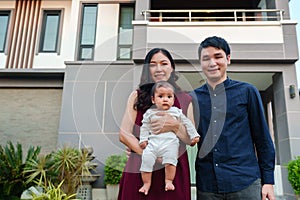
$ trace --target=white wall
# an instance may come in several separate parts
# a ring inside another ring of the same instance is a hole
[[[231,25],[227,23],[219,24],[215,25],[206,23],[202,25],[198,24],[191,24],[191,26],[187,26],[187,23],[183,26],[177,25],[162,26],[154,25],[149,24],[147,31],[147,42],[150,43],[200,43],[207,35],[211,35],[212,31],[216,35],[221,35],[226,38],[231,43],[251,43],[255,44],[260,43],[283,43],[283,35],[282,28],[280,23],[263,23],[256,22],[252,24],[243,22],[242,24],[235,23]],[[257,33],[259,34],[252,34]]]
[[[77,34],[77,23],[79,15],[78,14],[78,8],[77,13],[73,12],[72,7],[72,1],[42,1],[40,17],[39,23],[38,34],[34,59],[33,68],[53,69],[58,68],[65,68],[64,62],[74,60],[74,52]],[[41,30],[42,10],[45,9],[63,9],[63,19],[62,23],[63,23],[61,43],[60,50],[60,54],[54,53],[38,53],[38,44]],[[78,6],[78,4],[80,3],[76,2]]]

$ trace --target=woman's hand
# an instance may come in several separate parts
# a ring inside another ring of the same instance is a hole
[[[158,112],[156,115],[160,116],[162,118],[156,119],[151,120],[151,129],[154,134],[159,134],[165,132],[172,132],[177,133],[179,129],[180,125],[181,124],[179,120],[175,119],[169,114],[165,112]]]
[[[163,118],[157,119],[153,119],[151,122],[151,129],[154,134],[159,134],[165,132],[170,132],[168,131],[174,132],[178,138],[186,144],[189,145],[195,145],[199,140],[200,138],[197,139],[198,141],[191,141],[187,133],[186,127],[182,124],[180,120],[175,119],[170,115],[164,112],[160,112],[155,115],[161,116]],[[187,115],[188,117],[192,122],[194,124],[193,106],[191,102],[188,108]]]
[[[145,149],[148,144],[148,141],[144,141],[139,144],[142,149]]]

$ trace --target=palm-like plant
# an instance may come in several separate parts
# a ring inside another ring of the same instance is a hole
[[[26,183],[23,171],[27,160],[35,160],[40,152],[40,147],[29,147],[26,159],[23,160],[23,156],[22,145],[19,143],[16,144],[16,148],[11,141],[8,141],[5,147],[0,146],[0,198],[9,198],[11,199],[15,197],[19,197],[22,193],[22,191],[28,187],[30,183]]]
[[[62,181],[63,180],[65,181],[62,185],[62,190],[67,194],[72,194],[76,193],[77,187],[81,184],[81,180],[79,176],[77,176],[81,174],[81,168],[79,167],[78,166],[80,162],[79,156],[81,152],[77,149],[65,146],[64,147],[60,149],[53,153],[54,165],[55,172],[58,174],[58,180]]]
[[[65,146],[53,153],[54,165],[55,172],[58,174],[58,181],[64,181],[62,188],[68,195],[76,193],[76,191],[82,183],[83,178],[87,178],[92,175],[91,171],[96,169],[97,165],[96,163],[91,162],[94,157],[90,155],[91,153],[88,148],[84,148],[81,150],[74,148]]]
[[[24,174],[25,174],[27,179],[26,182],[28,184],[34,182],[39,186],[44,187],[48,187],[50,181],[55,182],[57,176],[56,175],[54,171],[54,167],[53,165],[54,163],[51,154],[46,154],[48,155],[40,155],[37,159],[33,159],[27,160],[24,170]]]
[[[48,187],[44,187],[44,191],[45,191],[42,195],[38,196],[34,194],[32,200],[67,200],[74,199],[76,195],[77,194],[73,194],[69,195],[65,194],[61,187],[63,185],[63,181],[59,183],[58,186],[56,186],[50,182]]]

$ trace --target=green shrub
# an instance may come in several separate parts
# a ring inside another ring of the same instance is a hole
[[[19,142],[15,145],[9,140],[4,147],[0,146],[0,199],[14,199],[20,196],[24,190],[34,183],[30,182],[27,182],[24,173],[25,163],[29,160],[36,160],[40,151],[41,147],[32,147],[32,146],[28,149],[26,158],[24,160],[22,146]]]
[[[300,193],[300,157],[299,155],[296,159],[289,161],[288,166],[287,164],[288,174],[288,179],[296,195],[299,195]]]
[[[91,171],[96,169],[97,165],[96,163],[91,162],[94,158],[91,154],[90,149],[85,148],[81,150],[71,147],[65,146],[49,154],[44,155],[40,155],[41,147],[29,147],[25,160],[23,153],[22,146],[19,142],[15,145],[10,141],[4,146],[0,146],[0,200],[7,199],[11,200],[20,199],[21,194],[27,189],[33,186],[38,186],[44,188],[51,188],[51,190],[44,193],[52,198],[49,199],[56,200],[50,196],[57,194],[63,196],[63,199],[72,198],[77,191],[78,187],[81,183],[82,178],[92,175]]]
[[[119,184],[122,174],[123,171],[127,161],[127,159],[126,155],[110,155],[106,160],[104,171],[105,174],[104,181],[106,185],[111,184]]]

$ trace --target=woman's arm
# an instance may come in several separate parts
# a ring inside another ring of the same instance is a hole
[[[133,134],[133,126],[134,126],[137,114],[137,112],[134,108],[134,103],[137,96],[137,92],[135,91],[133,92],[132,92],[128,99],[127,105],[126,108],[122,121],[120,128],[119,135],[119,140],[131,150],[141,155],[142,153],[142,149],[139,145],[139,141],[138,140]]]

